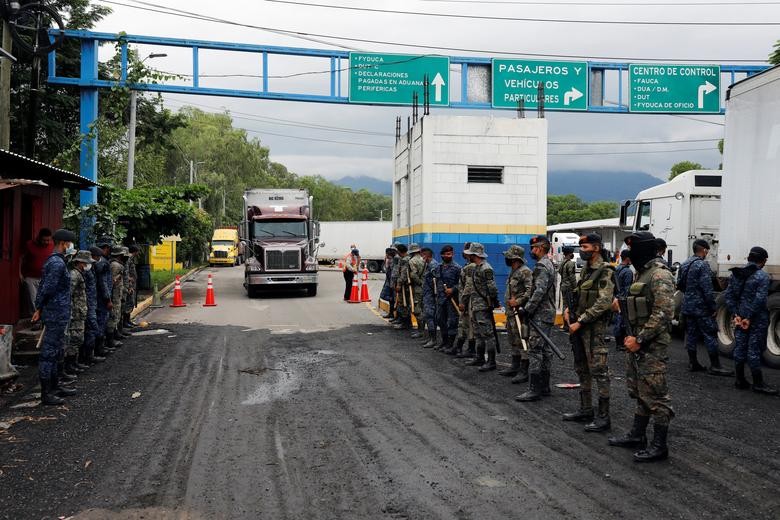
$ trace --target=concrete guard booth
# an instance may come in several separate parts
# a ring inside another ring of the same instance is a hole
[[[441,246],[448,244],[455,248],[455,261],[463,265],[461,254],[465,241],[480,242],[485,246],[489,262],[494,269],[501,300],[509,271],[502,253],[513,243],[525,248],[527,262],[531,265],[529,241],[532,236],[546,233],[547,157],[548,124],[546,119],[520,119],[488,117],[427,115],[420,119],[395,145],[395,165],[393,193],[393,238],[407,244],[414,242],[431,247],[437,260]]]

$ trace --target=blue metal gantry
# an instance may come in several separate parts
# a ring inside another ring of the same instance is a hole
[[[187,39],[66,30],[66,38],[77,39],[81,42],[80,77],[66,77],[58,75],[56,50],[48,55],[48,80],[49,84],[79,86],[80,90],[80,129],[83,136],[80,153],[80,174],[97,182],[98,138],[93,126],[98,117],[98,91],[102,88],[128,87],[140,91],[321,103],[350,104],[349,97],[342,91],[342,72],[349,69],[349,51],[259,45]],[[132,83],[128,81],[128,46],[132,44],[191,49],[192,56],[190,85],[166,83]],[[225,51],[258,55],[260,83],[257,90],[243,90],[200,86],[199,50]],[[329,64],[329,90],[323,93],[299,93],[272,90],[269,85],[269,58],[272,55],[325,59]],[[589,91],[587,111],[601,113],[628,113],[629,109],[622,92],[627,85],[628,63],[588,62],[589,77],[599,91],[599,96],[593,96]],[[491,65],[491,57],[450,57],[451,67],[460,68],[459,100],[450,102],[449,108],[470,109],[495,109],[490,102],[474,102],[468,100],[470,67],[484,69]],[[120,77],[110,80],[98,78],[98,50],[100,43],[120,44]],[[768,67],[757,65],[728,65],[721,65],[721,74],[730,75],[730,83],[736,82],[738,74],[752,75]],[[81,192],[81,206],[97,203],[97,188]],[[618,96],[613,105],[603,100],[607,87]]]

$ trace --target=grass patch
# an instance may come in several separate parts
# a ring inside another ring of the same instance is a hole
[[[173,281],[177,275],[182,276],[188,272],[193,268],[198,267],[196,264],[195,266],[188,268],[176,269],[173,273],[169,270],[163,271],[155,271],[151,272],[152,288],[156,283],[159,290],[160,290]]]

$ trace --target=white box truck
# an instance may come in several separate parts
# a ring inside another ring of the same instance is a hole
[[[355,244],[359,250],[361,258],[371,272],[381,272],[385,256],[385,249],[392,244],[392,221],[331,221],[329,222],[320,222],[320,241],[317,258],[321,262],[335,263],[349,252],[349,246]]]
[[[751,246],[762,246],[768,251],[769,259],[764,269],[772,278],[768,303],[770,318],[766,349],[763,357],[766,364],[780,369],[780,205],[777,200],[780,189],[780,67],[775,67],[731,85],[727,93],[720,236],[720,241],[717,256],[719,278],[728,279],[730,268],[743,265]],[[722,305],[718,311],[719,337],[722,351],[729,352],[733,349],[734,337],[730,317]]]

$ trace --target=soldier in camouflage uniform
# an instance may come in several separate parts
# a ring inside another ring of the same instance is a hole
[[[411,333],[411,338],[415,339],[423,337],[422,331],[425,327],[425,323],[422,318],[423,308],[423,279],[425,268],[425,263],[420,253],[420,246],[413,242],[409,247],[409,255],[407,276],[401,278],[402,283],[406,282],[411,289],[413,303],[412,312],[418,327]]]
[[[635,232],[624,240],[630,248],[632,263],[637,270],[635,281],[630,287],[627,299],[628,321],[634,335],[625,338],[626,356],[626,380],[629,394],[636,402],[633,427],[627,434],[609,438],[609,445],[641,449],[633,454],[636,462],[648,462],[665,459],[668,455],[667,438],[669,424],[674,414],[668,390],[666,373],[668,359],[667,350],[671,342],[670,328],[674,309],[674,275],[657,254],[657,244],[652,232]],[[646,429],[652,416],[654,420],[654,437],[651,444],[647,447]]]
[[[704,367],[699,364],[697,357],[697,348],[700,337],[709,353],[710,365],[708,371],[711,375],[728,376],[734,375],[732,371],[722,368],[718,348],[717,332],[718,328],[715,318],[717,306],[713,289],[712,271],[706,259],[710,249],[709,242],[700,239],[693,242],[693,255],[680,266],[677,279],[677,288],[684,293],[682,308],[682,313],[685,318],[686,331],[685,342],[689,360],[689,371],[693,372],[704,371]]]
[[[421,255],[425,263],[425,267],[423,275],[423,286],[422,290],[423,296],[423,317],[427,331],[427,339],[422,348],[434,348],[437,344],[437,302],[436,304],[437,281],[434,276],[434,272],[438,267],[438,262],[433,257],[433,251],[427,247],[421,249]]]
[[[111,250],[111,258],[110,269],[112,280],[112,306],[110,317],[107,325],[106,338],[106,346],[110,348],[122,347],[121,336],[117,328],[121,320],[122,302],[125,296],[124,273],[124,265],[123,261],[127,257],[126,248],[119,246],[113,246]]]
[[[395,280],[397,320],[394,326],[395,330],[403,330],[411,328],[411,306],[410,295],[406,281],[409,273],[409,266],[408,247],[400,243],[397,247],[399,261],[398,264],[398,271],[396,276],[394,276]]]
[[[123,247],[124,255],[122,260],[123,268],[122,275],[123,293],[119,318],[117,326],[118,339],[129,337],[129,333],[125,332],[126,319],[129,318],[129,310],[132,304],[130,267],[132,263],[132,254],[130,254],[128,247]]]
[[[453,260],[454,250],[452,246],[446,245],[439,250],[442,261],[434,271],[437,285],[437,300],[439,325],[445,340],[442,345],[441,350],[448,355],[456,355],[461,349],[454,344],[458,333],[459,317],[457,308],[458,297],[458,288],[461,271],[461,266]]]
[[[497,305],[498,299],[493,269],[487,261],[487,255],[481,243],[472,242],[470,248],[463,252],[474,266],[470,271],[471,283],[466,285],[462,297],[464,312],[464,319],[470,319],[470,329],[476,341],[476,358],[466,364],[470,366],[480,366],[479,371],[484,372],[496,369],[496,345],[493,339],[494,335],[493,309]],[[484,356],[487,351],[487,363]]]
[[[104,361],[105,357],[101,356],[97,351],[97,344],[98,338],[102,335],[105,325],[101,329],[100,322],[100,306],[105,305],[100,296],[101,286],[104,282],[101,278],[102,274],[98,272],[98,265],[104,260],[101,249],[97,247],[93,247],[89,249],[94,262],[89,270],[84,272],[85,282],[87,295],[88,311],[85,332],[85,340],[82,352],[82,363],[90,365]],[[106,269],[109,266],[105,264]]]
[[[512,383],[518,384],[527,382],[529,378],[528,371],[529,363],[527,346],[530,338],[528,325],[522,323],[520,328],[517,324],[520,318],[517,314],[517,309],[524,307],[530,298],[533,286],[533,276],[531,271],[525,264],[525,252],[523,248],[517,245],[513,245],[504,253],[506,265],[512,268],[507,281],[504,301],[506,309],[506,327],[509,343],[512,349],[512,359],[511,366],[504,370],[498,372],[501,376],[513,377]]]
[[[573,294],[577,309],[565,309],[565,320],[569,325],[569,335],[578,334],[585,351],[575,355],[575,368],[580,384],[580,407],[577,412],[563,414],[563,421],[587,422],[584,429],[589,432],[600,432],[608,430],[611,425],[609,410],[610,396],[610,383],[608,363],[608,347],[603,337],[611,319],[611,310],[614,297],[614,268],[605,261],[602,239],[598,234],[594,233],[580,237],[580,257],[587,262],[580,275],[579,281]],[[592,384],[595,379],[598,390],[598,413],[595,419],[592,403]],[[572,324],[569,316],[576,311],[577,321]]]
[[[130,255],[126,262],[127,280],[127,286],[128,292],[123,313],[123,328],[132,328],[136,326],[131,317],[132,312],[137,304],[137,268],[138,256],[140,251],[137,245],[132,245],[127,248]]]
[[[399,247],[403,244],[395,243],[391,246],[394,251],[394,255],[392,259],[392,264],[390,272],[390,286],[393,293],[393,302],[390,311],[390,323],[394,324],[399,322],[398,306],[401,302],[401,298],[397,291],[400,263],[401,257],[399,254]]]
[[[768,252],[762,247],[753,247],[750,251],[747,266],[731,269],[732,274],[724,297],[727,308],[734,317],[735,335],[735,347],[733,353],[736,371],[735,388],[745,389],[750,387],[745,377],[744,370],[746,360],[751,370],[753,381],[752,388],[754,392],[777,396],[778,391],[764,382],[761,366],[761,355],[766,343],[769,322],[767,304],[767,298],[771,280],[763,268],[768,258]]]
[[[466,264],[460,272],[458,288],[457,292],[458,298],[457,300],[460,312],[458,325],[456,351],[456,358],[471,358],[477,355],[475,348],[476,343],[471,328],[471,324],[467,315],[463,314],[465,310],[465,302],[463,295],[467,288],[471,283],[471,272],[476,266],[471,262],[469,257],[464,252],[463,257]],[[464,251],[470,249],[472,243],[467,241],[464,245]],[[463,347],[468,340],[468,348],[464,352]]]
[[[564,309],[567,306],[572,293],[576,287],[577,283],[576,270],[576,265],[573,259],[574,248],[570,246],[565,246],[562,250],[564,255],[564,259],[559,268],[560,282],[560,291]]]
[[[85,338],[85,330],[89,307],[87,300],[87,293],[84,272],[91,267],[94,262],[89,251],[82,250],[78,252],[70,262],[71,315],[69,324],[65,350],[65,372],[72,375],[83,372],[82,366],[78,364],[79,353],[83,346]]]
[[[549,337],[555,319],[556,309],[555,299],[556,285],[556,271],[548,255],[551,246],[546,236],[540,235],[531,238],[531,256],[537,261],[533,271],[533,291],[529,300],[525,307],[518,308],[517,312],[522,318],[531,320]],[[531,330],[529,345],[529,390],[515,397],[516,401],[525,402],[536,401],[551,394],[550,383],[552,350],[535,330]]]

